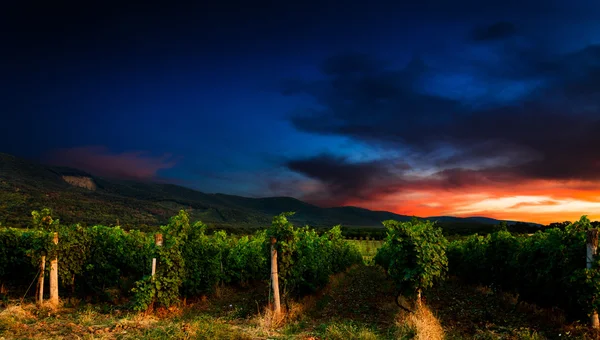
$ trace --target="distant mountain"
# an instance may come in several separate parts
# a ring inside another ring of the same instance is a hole
[[[176,185],[137,181],[106,179],[75,169],[37,164],[11,155],[0,153],[0,223],[4,225],[23,226],[29,222],[31,210],[50,207],[64,223],[77,223],[113,225],[119,224],[125,227],[150,227],[164,224],[181,209],[186,209],[194,220],[201,220],[209,225],[250,228],[268,226],[273,216],[286,211],[297,212],[290,220],[296,224],[318,227],[328,227],[338,224],[349,227],[382,227],[381,221],[392,219],[403,221],[410,220],[410,216],[400,215],[385,211],[376,211],[355,207],[322,208],[290,197],[251,198],[224,194],[208,194]],[[431,218],[443,222],[455,223],[459,222],[485,224],[499,224],[499,220],[482,217],[463,218],[440,216]]]

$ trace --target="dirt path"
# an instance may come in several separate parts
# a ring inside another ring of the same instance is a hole
[[[385,274],[379,267],[361,265],[353,268],[340,279],[333,283],[319,299],[314,309],[310,314],[311,318],[322,323],[337,322],[351,322],[373,327],[384,332],[395,324],[395,317],[399,310],[394,301],[394,291],[392,282],[386,278]]]

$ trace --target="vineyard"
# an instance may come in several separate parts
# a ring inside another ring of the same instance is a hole
[[[272,227],[247,236],[228,236],[224,231],[208,236],[205,232],[206,226],[201,223],[191,224],[186,213],[182,211],[160,230],[164,238],[164,245],[156,246],[152,235],[136,231],[125,231],[117,227],[97,226],[86,228],[77,225],[65,226],[50,217],[50,211],[33,212],[33,229],[21,230],[9,228],[0,230],[0,279],[3,289],[19,290],[29,285],[38,276],[42,255],[49,259],[58,255],[58,274],[61,290],[80,297],[90,297],[97,300],[118,301],[128,297],[133,310],[145,310],[154,306],[168,307],[175,304],[182,298],[190,298],[212,293],[222,284],[244,285],[254,281],[267,281],[269,277],[268,260],[269,256],[268,237],[273,236],[281,240],[278,244],[280,261],[279,277],[282,283],[283,297],[311,293],[327,284],[330,275],[344,270],[353,264],[363,261],[359,251],[344,241],[338,226],[320,235],[309,228],[294,228],[283,215],[275,218]],[[151,277],[152,258],[157,258],[156,275]],[[52,242],[54,233],[58,233],[60,241],[56,245]],[[50,271],[46,265],[45,276]]]
[[[295,227],[287,219],[293,213],[284,213],[274,217],[271,226],[248,235],[232,235],[222,231],[207,234],[207,226],[200,222],[192,222],[183,210],[155,233],[101,226],[62,225],[48,209],[32,212],[30,229],[0,228],[0,290],[6,310],[0,313],[0,333],[13,330],[20,321],[7,321],[1,315],[15,305],[37,300],[37,310],[45,310],[42,300],[52,299],[52,292],[43,290],[45,279],[49,277],[52,285],[52,267],[57,260],[57,279],[61,305],[109,306],[107,310],[151,314],[197,304],[202,312],[195,311],[193,323],[211,317],[227,315],[228,325],[242,315],[259,315],[264,317],[256,325],[265,325],[264,318],[281,297],[285,321],[269,323],[267,334],[286,332],[330,338],[347,338],[349,333],[373,334],[362,338],[410,338],[422,333],[422,325],[410,318],[412,314],[427,319],[439,336],[443,325],[451,332],[470,338],[474,331],[457,330],[452,327],[457,311],[443,303],[444,296],[464,288],[462,284],[490,289],[498,296],[510,293],[516,300],[509,309],[516,314],[520,302],[560,311],[570,320],[581,320],[586,323],[599,307],[600,282],[597,259],[586,258],[586,249],[593,258],[598,235],[586,217],[565,227],[540,231],[528,236],[498,230],[485,236],[472,235],[449,242],[435,223],[415,219],[409,222],[385,221],[386,235],[384,240],[362,239],[346,240],[339,225],[321,233],[309,227]],[[519,338],[523,334],[537,334],[541,327],[520,333],[512,330],[508,338]],[[435,306],[442,324],[428,311],[427,306]],[[476,329],[485,328],[489,334],[498,331],[478,322]],[[409,309],[398,303],[398,296],[412,303]],[[240,307],[233,320],[230,309],[234,304]],[[490,304],[491,295],[481,296],[482,304]],[[329,326],[319,326],[314,320],[329,320]],[[303,305],[304,316],[299,316],[298,305]],[[478,295],[473,290],[467,300]],[[243,292],[239,301],[235,292]],[[276,266],[271,268],[274,253]],[[396,303],[410,314],[399,310]]]
[[[449,265],[450,273],[459,277],[468,282],[493,286],[504,291],[516,293],[522,301],[531,302],[543,307],[558,307],[566,311],[573,318],[583,319],[600,307],[600,302],[597,298],[600,293],[600,278],[598,268],[598,259],[590,264],[590,269],[586,269],[586,232],[591,229],[590,221],[585,217],[563,229],[552,229],[527,236],[516,236],[506,231],[499,231],[485,237],[474,235],[462,240],[451,243],[448,249]]]
[[[382,245],[384,241],[378,240],[369,239],[359,240],[355,239],[347,240],[347,242],[355,246],[359,250],[363,257],[363,261],[368,264],[372,262],[379,249]]]

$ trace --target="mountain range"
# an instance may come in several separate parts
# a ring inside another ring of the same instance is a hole
[[[151,228],[165,223],[181,209],[188,210],[192,220],[200,220],[215,227],[242,228],[253,228],[268,226],[273,216],[286,211],[297,212],[290,219],[294,224],[318,227],[328,227],[339,224],[346,227],[382,228],[381,222],[390,219],[402,221],[409,220],[413,217],[385,211],[374,211],[352,206],[322,208],[291,197],[252,198],[223,194],[209,194],[172,184],[102,178],[77,169],[44,165],[0,152],[0,224],[7,226],[25,226],[30,222],[31,211],[47,207],[51,208],[56,216],[66,223],[117,225],[140,228]],[[442,223],[471,223],[491,225],[499,224],[500,220],[483,217],[469,217],[436,216],[427,218]],[[505,221],[510,225],[516,221]]]

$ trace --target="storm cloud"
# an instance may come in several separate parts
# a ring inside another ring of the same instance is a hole
[[[318,192],[306,198],[312,201],[327,205],[341,205],[352,200],[367,200],[374,199],[386,192],[390,193],[397,189],[389,186],[392,182],[396,185],[401,182],[404,171],[409,170],[410,166],[398,160],[394,162],[384,161],[373,161],[353,162],[344,157],[335,156],[330,154],[322,154],[312,157],[287,161],[286,165],[290,170],[300,173],[317,180],[324,184],[326,188],[325,192]]]
[[[523,78],[536,80],[534,86],[509,100],[484,102],[482,106],[469,101],[433,93],[424,86],[432,76],[432,70],[421,59],[415,59],[403,68],[395,69],[363,54],[334,56],[322,64],[322,79],[312,81],[297,80],[283,92],[289,95],[302,94],[311,96],[318,104],[290,117],[290,121],[298,130],[322,135],[343,136],[376,148],[401,151],[407,157],[400,159],[384,159],[367,163],[354,163],[330,155],[289,161],[286,166],[291,170],[322,182],[330,196],[371,197],[383,191],[388,192],[418,187],[463,188],[472,185],[506,185],[525,180],[590,181],[600,180],[600,150],[597,146],[600,126],[600,45],[591,45],[574,52],[550,55],[541,53],[542,49],[531,48],[497,55],[501,68],[512,69],[512,87],[523,85]],[[494,24],[479,34],[477,40],[497,40],[511,37],[516,33],[513,24]],[[393,164],[417,164],[438,170],[425,178],[410,175],[409,167],[396,168]],[[492,77],[494,70],[490,69],[483,77]],[[448,151],[440,156],[440,147]],[[515,58],[516,53],[527,57]]]

